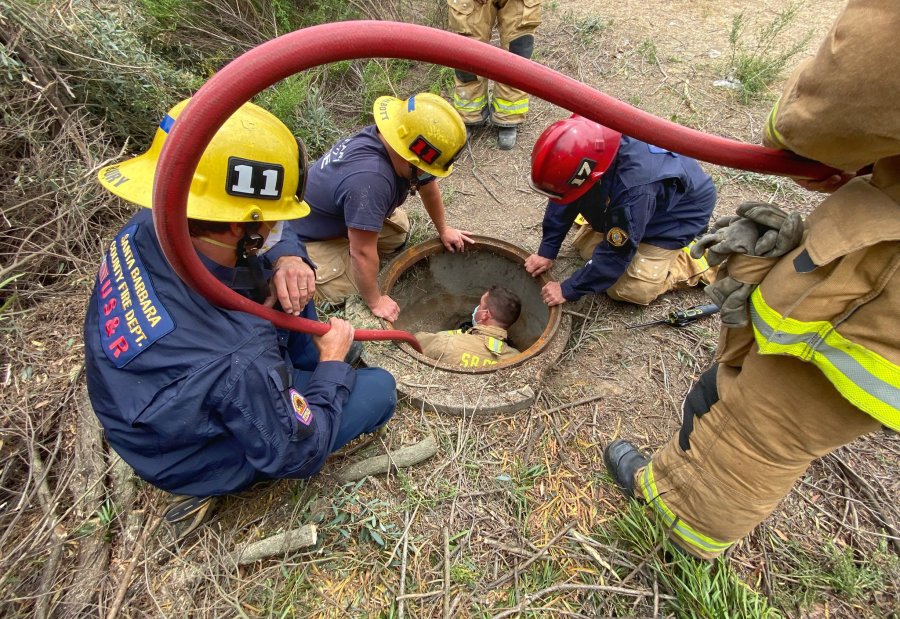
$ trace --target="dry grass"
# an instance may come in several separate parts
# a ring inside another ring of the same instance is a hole
[[[129,213],[101,193],[92,179],[101,162],[118,156],[126,135],[145,145],[161,111],[188,91],[193,79],[114,27],[131,19],[111,5],[102,29],[85,17],[93,2],[47,3],[43,13],[22,0],[0,0],[0,80],[5,107],[0,133],[0,282],[19,274],[0,294],[18,296],[0,323],[0,609],[4,616],[107,615],[120,600],[122,616],[423,617],[508,617],[685,616],[678,604],[683,589],[665,578],[686,574],[657,549],[632,544],[622,528],[622,502],[604,473],[599,449],[612,438],[626,435],[648,451],[660,446],[677,428],[681,396],[709,362],[717,334],[715,320],[682,330],[623,331],[623,327],[702,300],[698,293],[670,295],[648,310],[623,307],[605,299],[587,299],[569,308],[578,313],[568,350],[548,378],[532,410],[487,421],[437,416],[402,403],[385,438],[349,446],[312,481],[269,483],[228,498],[211,525],[178,549],[169,544],[163,529],[140,540],[155,520],[161,493],[127,477],[103,444],[83,402],[81,321],[102,243]],[[897,608],[900,573],[888,529],[898,527],[896,468],[900,449],[896,436],[874,435],[811,467],[780,509],[731,553],[724,587],[746,583],[790,616],[887,616]],[[545,23],[539,32],[538,60],[659,115],[720,134],[755,141],[768,102],[746,106],[710,85],[724,69],[705,55],[712,45],[726,50],[728,26],[738,4],[677,3],[666,18],[696,25],[697,32],[654,27],[640,2],[620,9],[545,1]],[[444,188],[452,193],[451,222],[534,249],[543,201],[523,190],[527,151],[540,130],[565,112],[539,101],[515,151],[497,153],[488,132],[480,133]],[[268,3],[252,3],[239,15],[252,23],[245,31],[218,22],[158,36],[161,47],[203,41],[203,72],[244,47],[283,30]],[[416,442],[429,432],[441,446],[437,457],[412,469],[342,487],[330,474],[346,462]],[[786,180],[710,168],[720,190],[722,215],[747,198],[777,201],[808,211],[817,199]],[[320,542],[314,549],[240,568],[225,558],[236,545],[310,522],[318,523]],[[313,84],[337,89],[326,98],[333,123],[359,124],[358,92],[367,87],[365,62],[321,74]],[[348,4],[362,14],[438,24],[445,4],[355,1]],[[404,90],[446,86],[446,74],[413,65],[401,77],[383,62],[368,87]],[[630,386],[626,396],[550,412],[562,405],[590,396],[598,378]],[[245,4],[218,0],[202,3],[221,17]],[[141,54],[135,64],[110,55],[109,42]],[[822,33],[824,8],[806,19]],[[577,259],[564,258],[556,274],[576,267]],[[153,96],[139,102],[131,89],[142,89]]]

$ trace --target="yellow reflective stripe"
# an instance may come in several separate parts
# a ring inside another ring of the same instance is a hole
[[[501,340],[488,336],[488,346],[491,351],[497,354],[501,352],[503,344]]]
[[[812,321],[806,322],[784,317],[766,303],[758,287],[751,296],[750,312],[756,340],[760,354],[779,354],[792,356],[815,365],[848,401],[890,428],[900,431],[900,367],[874,352],[851,341],[836,331],[834,325],[827,321]]]
[[[777,143],[781,149],[788,149],[788,148],[784,141],[783,137],[778,131],[776,127],[776,121],[781,99],[776,102],[771,111],[768,118],[764,129],[766,138],[770,141]]]
[[[677,537],[687,544],[708,552],[721,553],[733,544],[733,542],[722,542],[698,532],[673,513],[658,494],[653,474],[651,461],[645,468],[641,480],[641,490],[646,502],[652,506],[654,510]]]
[[[475,98],[470,100],[462,98],[456,93],[454,93],[453,102],[455,108],[457,109],[466,111],[471,110],[475,111],[483,109],[486,105],[486,99],[484,95]]]
[[[705,254],[699,258],[693,258],[690,253],[692,248],[696,244],[696,240],[693,240],[687,247],[681,248],[693,261],[697,263],[700,268],[707,271],[710,267]]]
[[[524,114],[528,112],[529,107],[527,97],[516,101],[512,101],[496,98],[493,101],[493,107],[495,111],[510,114]]]

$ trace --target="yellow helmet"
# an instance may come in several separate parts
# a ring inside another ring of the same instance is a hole
[[[420,93],[406,100],[388,96],[379,97],[374,103],[373,112],[378,129],[393,149],[407,161],[416,167],[434,176],[445,177],[451,173],[453,164],[466,143],[466,129],[462,119],[449,103],[437,95],[429,93]]]
[[[194,219],[223,222],[277,221],[305,217],[309,212],[309,206],[302,200],[307,168],[305,147],[283,123],[269,112],[251,103],[245,103],[218,130],[201,157],[192,181],[187,206],[187,216]],[[99,173],[100,183],[113,194],[143,207],[150,208],[155,170],[167,135],[190,99],[177,103],[161,122],[148,151],[127,161],[102,168]]]

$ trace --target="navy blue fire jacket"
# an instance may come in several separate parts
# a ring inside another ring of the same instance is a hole
[[[86,374],[90,399],[111,447],[146,481],[169,492],[197,496],[220,495],[239,490],[259,479],[309,477],[319,470],[334,444],[344,406],[354,385],[355,373],[346,363],[334,361],[318,363],[318,354],[309,336],[277,330],[270,322],[250,314],[214,307],[180,280],[163,257],[153,227],[149,208],[135,215],[112,242],[101,264],[85,321]],[[253,286],[245,270],[222,267],[200,257],[219,280],[240,292]],[[305,249],[294,236],[288,235],[262,256],[271,263],[282,255],[297,255],[307,260]],[[302,395],[292,386],[293,368],[315,371]],[[306,318],[316,318],[312,302],[303,313]]]
[[[578,199],[565,206],[549,200],[543,222],[543,238],[537,254],[550,260],[556,258],[564,239],[580,212],[594,230],[605,235],[605,239],[597,246],[590,261],[561,284],[562,295],[569,301],[575,301],[587,294],[601,293],[614,284],[624,273],[642,242],[666,249],[679,249],[685,247],[708,225],[716,200],[716,190],[711,178],[700,168],[696,161],[623,135],[616,159],[600,180]]]

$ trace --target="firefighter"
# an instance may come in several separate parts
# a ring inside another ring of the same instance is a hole
[[[788,149],[846,171],[810,185],[835,190],[807,218],[805,232],[782,257],[763,258],[735,249],[725,262],[730,277],[741,285],[725,296],[743,303],[743,318],[722,329],[715,364],[701,376],[685,397],[681,430],[649,460],[630,443],[617,439],[606,448],[603,460],[625,495],[640,497],[671,527],[672,541],[695,557],[714,558],[749,533],[775,509],[813,460],[884,426],[900,432],[900,332],[897,328],[897,309],[900,305],[900,192],[900,78],[896,71],[879,72],[878,80],[872,80],[872,62],[881,67],[900,67],[900,49],[894,40],[900,28],[900,6],[892,0],[850,0],[815,56],[795,70],[767,121],[764,142],[771,147]],[[781,234],[790,217],[755,205],[738,213]],[[858,169],[874,163],[873,172],[848,181]]]
[[[193,529],[209,514],[210,498],[240,490],[260,479],[311,477],[323,466],[326,456],[362,433],[375,431],[390,419],[397,401],[393,376],[379,368],[355,370],[344,362],[353,338],[353,327],[345,321],[332,318],[330,331],[321,337],[287,332],[254,315],[213,306],[181,281],[162,255],[150,212],[153,179],[162,145],[188,101],[182,101],[164,117],[146,154],[100,170],[99,180],[109,192],[143,207],[114,238],[101,262],[87,310],[84,330],[87,384],[90,399],[111,447],[147,482],[179,497],[166,517],[184,521]],[[247,102],[217,132],[200,159],[186,205],[191,242],[204,266],[223,284],[259,302],[277,303],[268,285],[260,286],[272,269],[299,269],[290,286],[283,281],[281,295],[291,304],[289,288],[310,288],[314,279],[305,255],[302,245],[287,233],[263,255],[259,255],[282,221],[305,217],[310,209],[302,199],[306,163],[304,150],[283,123],[266,111]],[[303,317],[316,319],[312,300],[301,306]]]
[[[586,221],[574,240],[574,245],[587,264],[562,282],[548,282],[540,294],[548,307],[574,301],[587,294],[605,293],[615,300],[646,305],[662,294],[675,288],[711,282],[714,276],[704,258],[694,259],[688,254],[688,246],[707,226],[716,201],[716,191],[712,180],[693,160],[631,138],[577,115],[550,125],[539,137],[532,151],[531,187],[549,198],[543,221],[543,235],[539,250],[526,259],[525,268],[534,278],[551,268],[566,235],[580,214]]]
[[[444,205],[435,179],[448,176],[466,141],[466,133],[461,119],[449,103],[434,94],[422,93],[405,100],[385,96],[377,99],[373,108],[375,124],[339,142],[311,166],[305,197],[312,211],[305,220],[290,225],[306,244],[310,256],[317,265],[317,293],[324,300],[337,304],[343,303],[347,297],[358,292],[375,316],[394,322],[399,315],[400,308],[390,296],[382,294],[377,279],[380,264],[379,253],[389,253],[398,249],[407,241],[410,227],[408,216],[400,206],[417,191],[447,251],[464,251],[466,243],[471,243],[470,233],[447,226]]]
[[[534,33],[541,22],[541,0],[448,0],[449,10],[448,17],[449,29],[454,32],[486,43],[490,43],[492,30],[496,26],[499,31],[501,47],[523,58],[530,59],[534,49]],[[516,143],[517,127],[525,121],[529,105],[527,93],[495,81],[489,107],[488,82],[486,78],[457,69],[455,75],[454,106],[468,127],[478,127],[491,123],[498,127],[498,147],[502,150],[511,150]]]
[[[466,368],[482,368],[492,366],[512,358],[520,353],[508,343],[508,330],[519,318],[521,311],[521,302],[519,297],[509,289],[498,285],[494,285],[480,296],[479,304],[472,312],[472,327],[468,329],[459,329],[432,333],[420,332],[415,334],[423,349],[423,354],[436,360]]]

